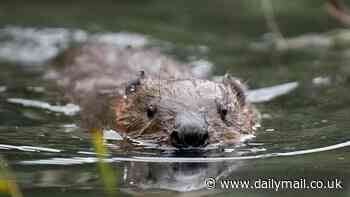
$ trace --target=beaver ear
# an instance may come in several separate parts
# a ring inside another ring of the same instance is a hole
[[[145,78],[145,73],[142,69],[142,71],[140,71],[138,77],[135,79],[128,81],[128,82],[125,89],[125,94],[128,95],[132,93],[136,92],[138,86],[141,85],[141,80]]]
[[[234,77],[230,74],[225,74],[225,76],[223,80],[223,83],[231,88],[233,92],[236,92],[236,96],[237,96],[239,102],[242,106],[246,104],[246,97],[245,93],[246,91],[246,87],[239,79]]]

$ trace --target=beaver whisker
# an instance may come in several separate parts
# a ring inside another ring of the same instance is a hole
[[[159,79],[159,85],[158,89],[159,93],[159,98],[161,98],[161,89],[162,85],[161,82],[162,84],[161,80],[162,82],[161,78],[162,66],[162,64],[160,64],[159,73],[159,77],[158,75]]]
[[[153,119],[150,121],[141,129],[140,130],[138,134],[135,136],[137,137],[141,136],[143,133],[144,135],[144,133],[148,128],[149,130],[149,128],[153,123],[155,119]]]
[[[135,121],[133,121],[129,122],[129,123],[126,127],[126,129],[130,131],[134,130],[138,130],[139,125],[142,125],[142,121],[137,121],[139,122]]]

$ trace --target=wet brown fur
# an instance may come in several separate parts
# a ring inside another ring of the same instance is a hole
[[[74,47],[65,51],[52,61],[52,69],[46,74],[46,78],[56,80],[58,85],[63,88],[66,98],[82,106],[81,117],[83,126],[90,128],[109,128],[114,129],[132,138],[142,140],[151,140],[156,143],[169,145],[169,135],[173,129],[175,114],[182,111],[190,111],[203,113],[209,126],[209,143],[238,143],[241,134],[254,134],[254,126],[258,121],[251,105],[246,102],[244,85],[237,79],[228,76],[221,82],[215,82],[204,79],[198,79],[192,73],[191,66],[177,62],[173,59],[161,54],[157,49],[146,49],[118,48],[112,45],[97,43],[87,43],[80,46]],[[135,90],[126,94],[126,89],[130,80],[139,80],[140,84],[135,86]],[[147,110],[151,105],[156,111],[154,117],[147,116]],[[224,117],[218,109],[224,108],[228,112]],[[145,77],[139,75],[140,70],[145,72]]]

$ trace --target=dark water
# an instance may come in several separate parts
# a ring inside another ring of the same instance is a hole
[[[293,92],[270,101],[255,105],[262,112],[263,122],[255,138],[239,147],[209,150],[199,153],[184,153],[147,147],[136,147],[121,150],[113,139],[106,142],[110,154],[107,158],[118,181],[115,195],[120,196],[277,196],[349,196],[350,152],[350,85],[349,52],[347,47],[325,47],[305,48],[287,51],[268,50],[253,50],[252,44],[261,42],[268,32],[259,1],[160,1],[156,0],[138,1],[108,1],[101,3],[94,1],[28,1],[0,1],[0,58],[0,152],[10,165],[16,177],[16,181],[25,196],[106,196],[99,178],[100,174],[96,166],[96,157],[88,135],[84,130],[77,127],[79,117],[34,107],[26,107],[8,102],[10,98],[20,98],[46,102],[52,105],[64,105],[60,99],[60,93],[53,84],[48,83],[41,78],[46,66],[45,61],[72,42],[81,41],[94,36],[98,38],[118,32],[137,32],[132,39],[135,45],[142,44],[146,40],[148,45],[158,46],[164,52],[184,61],[206,60],[214,65],[214,76],[230,72],[246,81],[250,87],[254,89],[295,81],[301,85]],[[327,16],[322,7],[323,1],[273,1],[280,29],[287,38],[313,32],[327,32],[341,26]],[[278,191],[271,189],[220,189],[220,180],[299,180],[304,178],[308,180],[341,180],[343,189],[312,189],[298,190],[286,189]],[[210,177],[217,178],[217,190],[206,189],[204,180]],[[130,39],[130,34],[112,34],[111,41]]]

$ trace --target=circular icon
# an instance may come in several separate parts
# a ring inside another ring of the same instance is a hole
[[[216,185],[216,180],[213,178],[206,178],[205,180],[205,184],[208,190],[209,189],[215,189]]]

